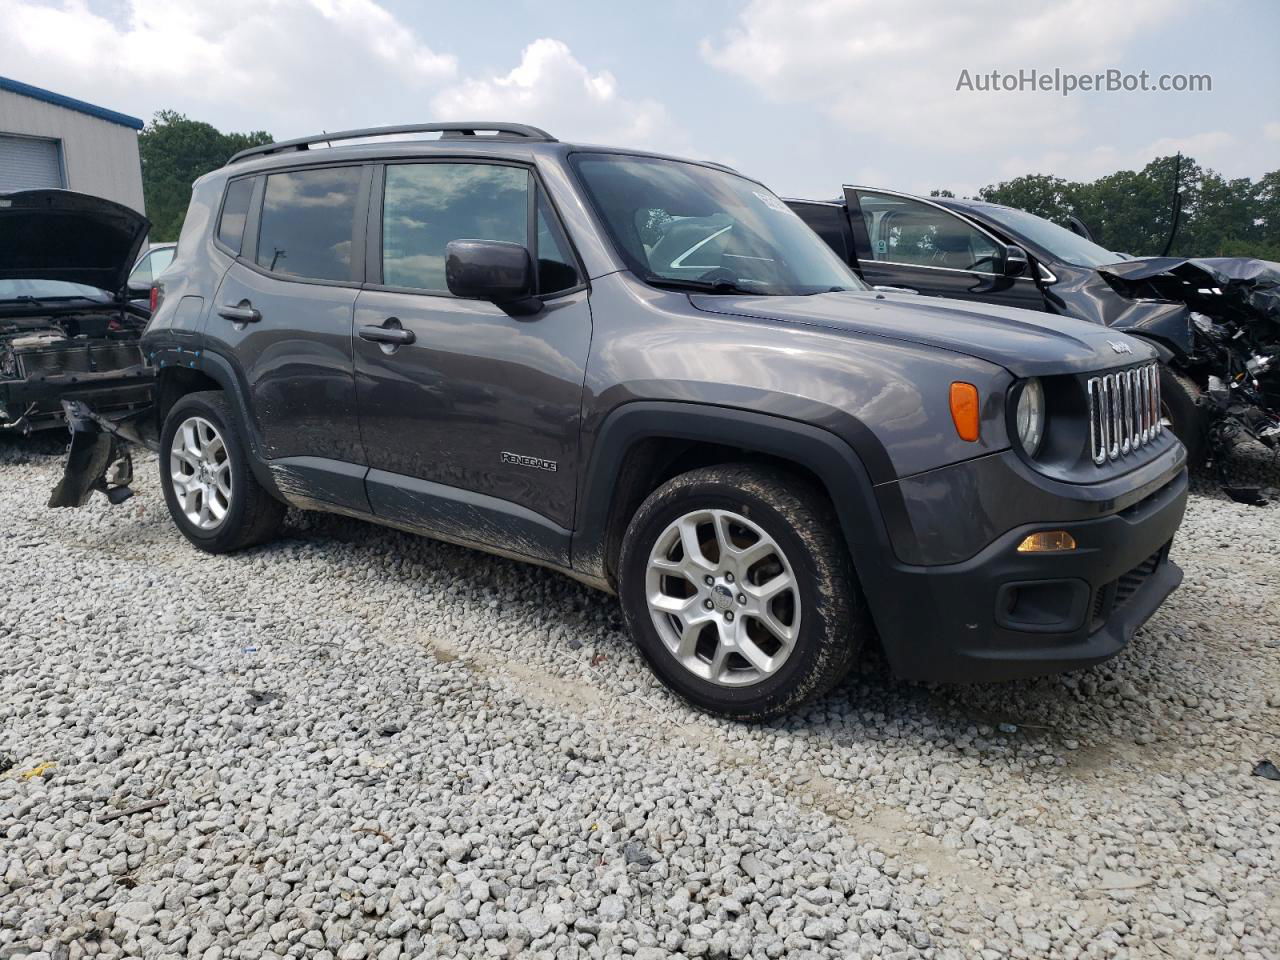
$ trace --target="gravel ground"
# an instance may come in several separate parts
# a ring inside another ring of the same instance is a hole
[[[0,957],[431,957],[1033,957],[1280,958],[1280,783],[1250,773],[1263,756],[1280,763],[1280,508],[1236,505],[1202,482],[1175,550],[1188,580],[1121,657],[1099,668],[1042,681],[956,688],[896,682],[874,656],[842,687],[798,716],[763,727],[735,726],[694,713],[661,689],[623,636],[616,602],[550,572],[337,518],[295,514],[283,540],[232,558],[197,554],[170,525],[149,460],[129,504],[50,512],[42,505],[60,470],[60,438],[0,442],[0,770]]]

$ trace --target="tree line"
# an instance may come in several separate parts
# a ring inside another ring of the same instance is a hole
[[[247,148],[272,142],[274,138],[264,130],[247,133],[223,133],[208,123],[192,120],[173,110],[158,111],[139,135],[139,151],[142,169],[144,199],[147,215],[151,221],[150,242],[176,241],[189,204],[192,183],[201,176],[224,165],[234,153]]]
[[[977,198],[1019,208],[1065,226],[1073,215],[1086,225],[1095,240],[1111,250],[1138,256],[1161,255],[1169,239],[1175,211],[1175,187],[1181,193],[1177,227],[1169,253],[1181,256],[1251,256],[1280,261],[1280,169],[1253,180],[1248,178],[1228,179],[1186,157],[1155,158],[1140,171],[1119,171],[1090,182],[1071,181],[1047,174],[1029,174],[981,188]],[[159,111],[139,136],[145,203],[152,225],[152,242],[177,240],[195,178],[220,167],[238,150],[273,141],[268,132],[227,133],[171,110]],[[949,190],[934,190],[933,195],[954,196]]]
[[[1118,171],[1090,182],[1071,181],[1047,174],[1029,174],[981,188],[976,198],[1021,209],[1065,226],[1075,216],[1087,227],[1095,241],[1111,250],[1137,256],[1157,256],[1164,253],[1172,231],[1173,239],[1168,255],[1194,257],[1247,256],[1280,262],[1280,169],[1253,180],[1249,178],[1228,179],[1188,157],[1168,156],[1154,159],[1140,171]],[[934,195],[953,196],[948,190],[934,190]],[[1177,213],[1177,230],[1173,231],[1175,209]]]

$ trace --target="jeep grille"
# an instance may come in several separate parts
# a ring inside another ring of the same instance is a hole
[[[1100,465],[1123,457],[1153,441],[1163,430],[1158,363],[1151,364],[1090,378],[1088,382],[1091,454],[1095,463]]]

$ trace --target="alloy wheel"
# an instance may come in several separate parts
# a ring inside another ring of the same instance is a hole
[[[179,507],[189,522],[199,529],[209,531],[217,528],[224,520],[230,508],[232,500],[231,463],[225,442],[215,425],[203,417],[192,416],[182,422],[173,436],[170,452],[170,477]]]
[[[793,569],[780,545],[753,521],[728,510],[706,509],[686,513],[667,526],[650,550],[646,575],[646,598],[653,623],[665,647],[686,670],[702,679],[721,686],[749,686],[763,681],[778,671],[794,650],[800,627],[801,601]]]

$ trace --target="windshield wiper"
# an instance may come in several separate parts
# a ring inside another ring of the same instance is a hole
[[[768,295],[759,290],[745,288],[738,284],[725,279],[713,280],[706,280],[664,277],[656,275],[647,275],[643,279],[652,285],[667,289],[718,294],[731,294],[735,293],[753,295]]]

